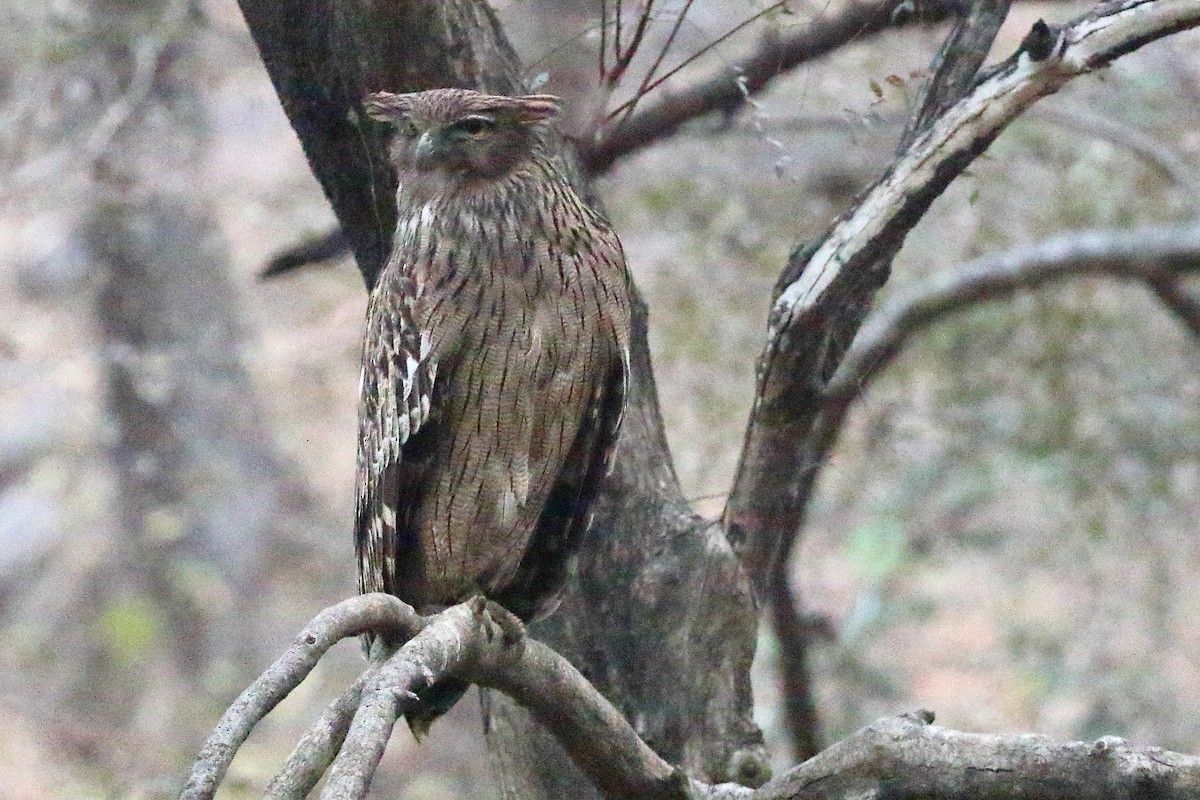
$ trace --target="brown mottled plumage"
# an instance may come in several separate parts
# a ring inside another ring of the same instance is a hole
[[[363,359],[355,530],[362,590],[392,593],[426,613],[483,593],[526,620],[541,618],[556,608],[569,563],[586,528],[597,488],[610,463],[623,408],[628,371],[629,283],[620,243],[606,221],[579,198],[551,158],[543,141],[545,122],[558,111],[556,98],[491,96],[468,90],[444,89],[401,95],[374,93],[364,103],[369,116],[395,125],[391,157],[398,174],[398,222],[391,256],[370,296]]]

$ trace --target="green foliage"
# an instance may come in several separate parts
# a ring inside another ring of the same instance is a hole
[[[147,598],[131,596],[113,602],[105,609],[98,622],[98,633],[102,636],[110,656],[116,664],[126,666],[144,659],[163,641],[163,625],[158,610]]]

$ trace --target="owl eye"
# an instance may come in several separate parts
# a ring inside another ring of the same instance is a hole
[[[490,133],[495,129],[496,125],[495,121],[488,117],[482,116],[471,116],[464,119],[455,124],[455,128],[464,132],[474,138],[482,137]]]

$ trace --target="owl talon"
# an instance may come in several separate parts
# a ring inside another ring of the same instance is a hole
[[[526,634],[526,627],[519,617],[495,601],[487,600],[486,609],[494,625],[499,628],[502,635],[502,643],[504,648],[511,648],[523,640]]]

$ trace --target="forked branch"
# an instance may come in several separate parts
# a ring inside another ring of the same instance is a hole
[[[837,221],[817,244],[794,254],[779,283],[779,293],[770,316],[767,339],[758,367],[758,386],[737,475],[724,517],[731,539],[750,573],[762,588],[780,543],[795,530],[804,511],[799,499],[813,426],[823,404],[823,394],[876,291],[885,279],[890,260],[933,200],[1026,108],[1072,79],[1108,65],[1117,58],[1165,35],[1200,24],[1200,0],[1128,0],[1104,4],[1055,31],[1039,21],[1019,52],[998,67],[916,139],[854,209]],[[829,338],[834,329],[841,340]]]
[[[333,642],[371,625],[397,636],[413,635],[389,660],[373,666],[334,707],[342,717],[360,694],[362,701],[321,796],[329,800],[355,800],[365,797],[380,754],[412,693],[452,674],[504,692],[519,702],[553,735],[606,798],[660,800],[721,800],[829,798],[871,794],[886,784],[894,796],[959,797],[1129,797],[1135,788],[1168,800],[1194,796],[1200,785],[1200,759],[1151,748],[1135,748],[1113,737],[1093,743],[1062,743],[1038,736],[992,736],[959,733],[932,726],[930,713],[879,720],[757,790],[729,784],[711,785],[692,780],[657,756],[608,702],[563,658],[546,646],[526,637],[519,622],[479,597],[424,620],[394,598],[375,593],[341,603],[320,614],[299,636],[295,645],[234,703],[201,753],[183,798],[210,799],[244,736],[289,689],[299,683]],[[268,797],[305,797],[317,779],[284,768],[268,790]]]

